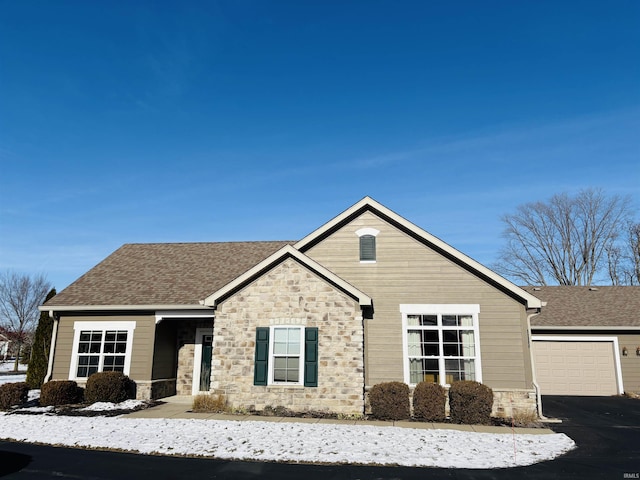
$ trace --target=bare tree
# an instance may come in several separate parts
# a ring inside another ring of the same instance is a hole
[[[585,189],[573,197],[565,193],[554,196],[546,202],[529,203],[517,207],[516,213],[504,215],[502,219],[506,226],[504,233],[507,243],[500,253],[495,269],[500,273],[517,281],[530,285],[591,285],[598,272],[612,273],[611,266],[616,274],[617,266],[609,264],[622,254],[615,250],[617,241],[631,213],[630,199],[626,197],[608,196],[598,189]]]
[[[33,277],[10,272],[0,276],[0,323],[10,334],[17,347],[16,358],[13,371],[18,371],[18,363],[23,346],[30,336],[39,317],[38,307],[44,300],[51,287],[48,281],[41,275]]]
[[[610,247],[607,252],[609,259],[609,275],[613,285],[640,285],[640,223],[629,223],[620,244]]]

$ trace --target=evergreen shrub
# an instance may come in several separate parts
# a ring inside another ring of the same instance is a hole
[[[414,418],[418,420],[430,422],[441,422],[445,420],[446,416],[445,412],[446,400],[446,391],[441,385],[429,382],[421,382],[416,385],[413,394],[413,410]]]
[[[486,425],[491,423],[491,413],[494,399],[492,390],[487,386],[474,381],[459,381],[452,384],[449,390],[449,397],[450,415],[452,423],[467,424],[482,424]]]
[[[104,402],[118,403],[134,397],[135,385],[133,381],[127,376],[120,372],[112,371],[106,371],[104,372],[98,372],[93,374],[88,378],[84,394],[85,401],[89,403]]]
[[[369,392],[369,402],[371,406],[372,415],[376,418],[383,420],[400,420],[410,418],[410,391],[407,384],[400,382],[387,382],[374,385]]]

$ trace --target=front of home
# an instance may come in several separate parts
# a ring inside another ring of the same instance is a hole
[[[401,381],[412,386],[423,380],[448,385],[457,380],[476,380],[493,388],[495,397],[494,413],[510,415],[512,409],[534,409],[539,398],[532,360],[530,320],[541,312],[544,303],[534,294],[516,286],[367,196],[299,241],[180,244],[126,244],[40,308],[55,319],[48,379],[73,379],[83,384],[91,373],[104,370],[121,370],[136,382],[138,398],[159,398],[171,395],[193,395],[202,392],[223,393],[232,408],[248,409],[283,406],[296,411],[313,410],[359,415],[366,410],[366,391],[378,382]]]

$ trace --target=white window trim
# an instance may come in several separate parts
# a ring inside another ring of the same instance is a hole
[[[403,364],[404,382],[408,385],[415,386],[415,383],[410,383],[410,374],[408,344],[408,327],[407,316],[411,315],[429,314],[440,315],[452,314],[463,315],[472,315],[473,319],[473,326],[463,328],[466,330],[472,330],[474,334],[474,342],[475,354],[474,358],[475,372],[475,381],[482,383],[482,371],[479,328],[479,320],[480,304],[400,304],[400,310],[402,317]],[[442,353],[438,358],[440,383],[443,386],[450,386],[445,382],[446,378],[444,371],[444,361],[445,357]],[[434,330],[438,330],[439,334],[440,342],[442,342],[442,330],[446,328],[439,324]]]
[[[213,336],[213,327],[207,327],[205,328],[196,328],[196,334],[194,352],[194,364],[192,382],[192,395],[197,395],[202,392],[200,388],[201,363],[202,359],[202,342],[203,336],[208,335]]]
[[[136,321],[109,321],[105,322],[93,321],[76,321],[74,324],[74,338],[72,348],[72,356],[70,364],[69,376],[69,380],[81,381],[84,382],[89,377],[77,377],[78,356],[79,357],[78,349],[81,331],[85,331],[89,330],[106,332],[108,330],[127,330],[127,342],[125,355],[124,374],[129,376],[132,355],[133,333],[136,327]],[[105,355],[101,352],[100,359],[99,371],[101,371],[102,363]]]
[[[572,342],[612,342],[613,351],[614,353],[614,362],[616,373],[616,377],[619,394],[623,394],[624,390],[620,354],[619,341],[618,337],[598,336],[556,336],[532,335],[531,340],[536,341]]]
[[[304,373],[305,351],[305,327],[298,325],[274,325],[270,327],[269,338],[268,374],[268,380],[267,384],[270,386],[296,387],[304,385]],[[274,353],[275,329],[279,329],[278,328],[299,329],[300,341],[299,368],[299,382],[274,382],[274,370],[275,358]]]

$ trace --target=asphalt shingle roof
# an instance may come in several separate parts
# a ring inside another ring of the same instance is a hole
[[[194,305],[284,246],[295,242],[287,241],[266,241],[261,242],[179,243],[145,244],[125,244],[45,304],[49,306],[159,305]]]
[[[523,287],[524,289],[547,303],[540,314],[532,318],[532,326],[569,326],[592,327],[640,327],[640,286],[600,286],[588,287],[566,286],[549,286],[545,287]]]

